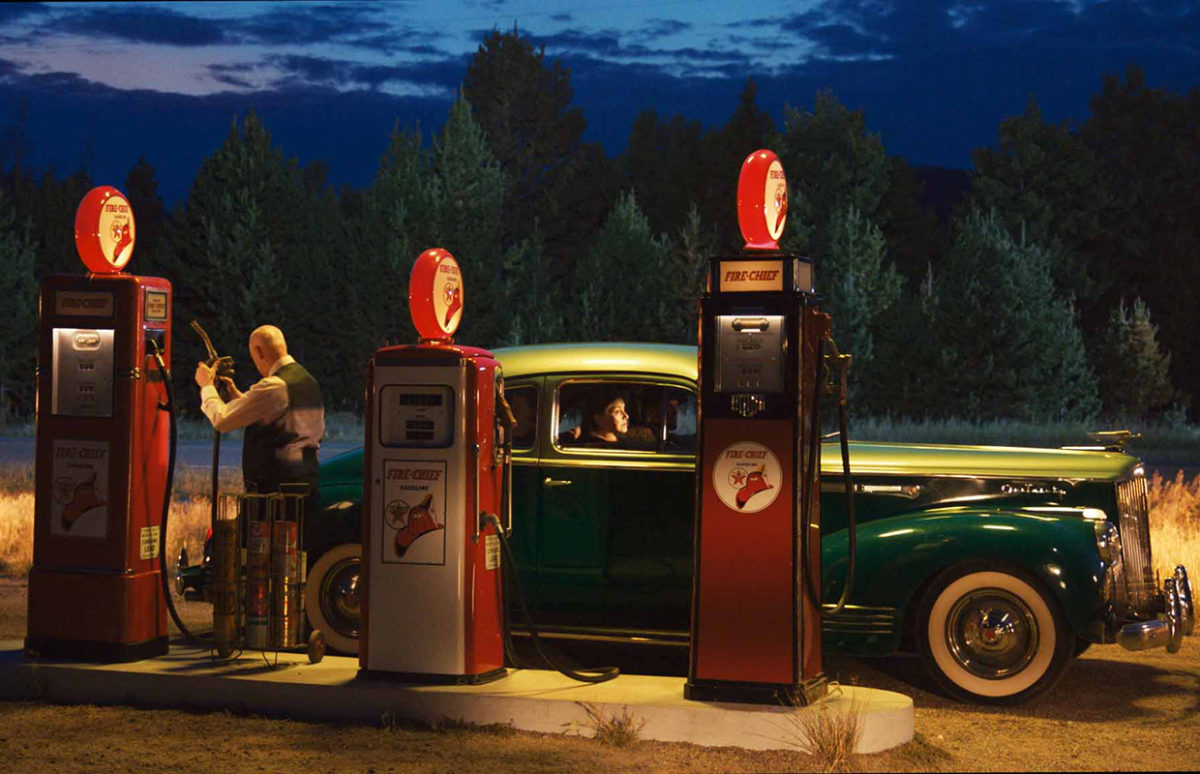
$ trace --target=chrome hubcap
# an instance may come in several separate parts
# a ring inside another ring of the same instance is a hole
[[[1020,671],[1028,665],[1036,653],[1038,642],[1038,627],[1033,613],[1021,599],[1005,590],[990,588],[976,590],[958,600],[949,613],[946,623],[946,641],[955,660],[971,674],[987,679],[1004,679]]]
[[[345,636],[357,637],[359,632],[360,610],[359,575],[359,558],[341,560],[332,567],[323,579],[319,596],[322,615],[333,629],[338,633]]]

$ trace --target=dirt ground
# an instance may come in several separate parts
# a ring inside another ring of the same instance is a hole
[[[520,732],[507,728],[478,729],[409,727],[382,719],[377,725],[312,723],[221,713],[196,713],[128,707],[64,706],[0,701],[0,766],[8,772],[75,771],[450,771],[529,772],[574,770],[607,771],[820,771],[820,762],[794,751],[765,752],[643,741],[621,749],[569,733],[554,735]],[[1074,662],[1061,682],[1046,696],[1020,708],[991,709],[960,704],[933,693],[916,659],[859,660],[829,655],[825,665],[832,679],[911,694],[916,705],[916,739],[905,746],[874,755],[853,756],[848,767],[861,771],[1200,770],[1200,636],[1186,639],[1181,653],[1170,655],[1161,650],[1135,654],[1114,646],[1094,647]],[[22,639],[25,634],[26,582],[0,578],[0,640]],[[211,608],[201,603],[184,603],[184,621],[202,628]]]

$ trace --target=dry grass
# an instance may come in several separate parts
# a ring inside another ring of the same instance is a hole
[[[1150,517],[1149,521],[1153,561],[1160,576],[1165,578],[1171,574],[1177,564],[1184,564],[1194,576],[1200,572],[1200,475],[1190,481],[1185,481],[1182,471],[1171,481],[1156,474],[1152,477],[1149,487]]]
[[[34,505],[32,463],[0,465],[0,574],[11,576],[24,576],[32,565]],[[176,475],[166,538],[166,558],[172,567],[181,547],[186,545],[192,564],[199,560],[210,519],[211,474],[207,468],[178,466]],[[220,491],[241,491],[240,477],[237,472],[223,470],[219,485]]]
[[[853,770],[853,757],[865,726],[866,705],[858,699],[852,699],[847,707],[834,707],[831,701],[842,694],[836,683],[831,685],[828,697],[809,706],[796,705],[786,721],[786,743],[810,759],[824,772],[840,772]]]
[[[626,705],[620,713],[614,712],[607,714],[602,710],[587,702],[578,702],[588,716],[588,720],[583,725],[592,730],[593,738],[603,744],[621,748],[627,747],[637,742],[646,723],[645,719],[632,714]]]
[[[16,494],[0,494],[0,573],[18,576],[27,574],[32,562],[34,495],[30,492]]]

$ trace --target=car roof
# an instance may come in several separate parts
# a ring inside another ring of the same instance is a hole
[[[493,349],[493,353],[502,366],[505,378],[558,373],[630,373],[667,375],[696,381],[698,374],[697,351],[695,346],[633,342],[615,342],[611,343],[568,343],[533,345]]]

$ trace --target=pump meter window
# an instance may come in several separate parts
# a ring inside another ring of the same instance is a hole
[[[451,387],[443,385],[386,385],[380,392],[379,439],[384,446],[415,448],[442,448],[450,446],[453,442],[454,392]]]
[[[54,328],[52,340],[52,414],[60,416],[93,417],[109,417],[113,416],[114,331],[109,329]]]
[[[695,447],[696,425],[695,394],[687,389],[669,385],[613,381],[578,381],[561,384],[558,395],[556,441],[560,448],[608,449],[676,453],[692,453]],[[617,440],[604,440],[603,435],[610,430]]]

